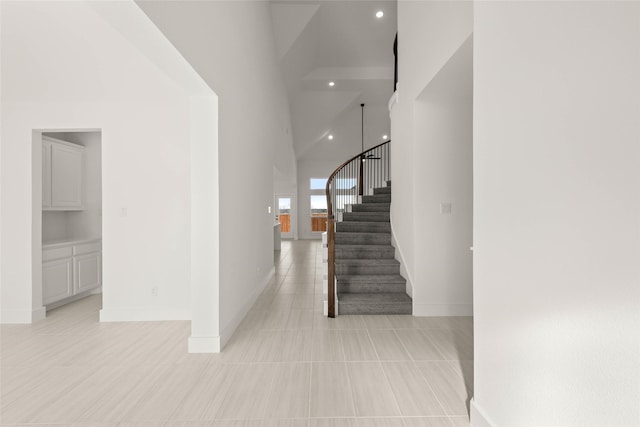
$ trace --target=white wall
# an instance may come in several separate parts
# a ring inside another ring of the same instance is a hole
[[[469,315],[472,311],[472,223],[472,155],[472,113],[473,45],[471,36],[462,45],[417,98],[414,109],[414,136],[415,140],[413,162],[416,179],[414,186],[414,246],[413,295],[415,315]],[[445,212],[448,204],[451,213]]]
[[[39,175],[32,167],[38,156],[32,149],[32,130],[100,129],[102,133],[103,189],[103,320],[120,320],[190,318],[190,205],[191,194],[190,147],[190,95],[171,77],[161,71],[117,30],[98,15],[92,5],[78,2],[2,2],[2,215],[2,322],[30,322],[41,312],[39,246],[41,237],[38,217],[40,194]],[[132,3],[104,3],[125,21],[135,22],[138,33],[148,35],[149,28],[137,21],[144,16]],[[152,297],[151,287],[159,287],[159,297]]]
[[[68,212],[62,211],[42,211],[42,242],[46,242],[69,239],[68,222]]]
[[[471,38],[473,19],[473,3],[468,1],[452,2],[429,2],[399,1],[398,6],[398,43],[399,74],[398,97],[391,110],[392,161],[391,169],[393,192],[391,211],[391,219],[397,258],[402,261],[414,301],[413,314],[420,316],[470,315],[472,311],[472,263],[469,248],[472,244],[471,224],[472,218],[471,154],[472,149],[471,90]],[[452,215],[442,215],[439,208],[442,202],[452,202]]]
[[[477,2],[475,11],[474,106],[474,236],[475,394],[472,409],[472,426],[634,426],[640,424],[640,149],[640,4],[632,2]]]
[[[273,173],[274,167],[291,182],[295,179],[296,169],[292,148],[290,116],[287,98],[276,56],[269,4],[261,1],[169,2],[148,2],[140,1],[139,5],[203,78],[219,97],[220,227],[220,292],[221,310],[220,325],[223,342],[228,338],[254,302],[273,272],[273,200],[274,194]],[[272,213],[268,213],[268,206],[272,206]]]

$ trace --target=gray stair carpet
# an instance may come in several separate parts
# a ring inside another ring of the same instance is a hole
[[[391,196],[391,184],[388,180],[387,187],[375,188],[373,195],[363,196],[363,203],[352,206],[351,212],[343,212],[343,221],[336,224],[335,245],[335,269],[337,284],[339,315],[358,314],[412,314],[412,300],[406,293],[406,281],[400,274],[400,263],[394,258],[395,250],[391,244],[391,230],[389,221]]]

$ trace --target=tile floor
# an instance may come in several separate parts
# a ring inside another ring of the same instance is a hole
[[[445,318],[418,318],[410,316],[344,316],[333,319],[322,317],[322,261],[319,241],[286,241],[275,259],[277,273],[221,354],[186,354],[186,343],[190,329],[189,322],[98,323],[100,296],[93,296],[48,313],[48,318],[32,325],[2,325],[1,330],[1,391],[0,422],[3,426],[174,427],[448,427],[468,426],[467,403],[473,392],[472,319],[467,317]]]

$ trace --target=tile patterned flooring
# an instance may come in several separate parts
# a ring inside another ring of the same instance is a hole
[[[276,274],[221,354],[186,354],[186,342],[190,332],[190,322],[98,323],[101,296],[93,296],[49,312],[46,319],[31,325],[1,325],[1,383],[0,422],[3,426],[170,427],[468,427],[467,404],[473,393],[473,342],[472,317],[420,318],[409,316],[342,316],[332,320],[322,316],[322,261],[319,241],[284,241],[282,251],[275,257]]]

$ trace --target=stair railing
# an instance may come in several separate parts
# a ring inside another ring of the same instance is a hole
[[[335,318],[335,237],[336,223],[342,221],[342,214],[351,205],[362,203],[362,199],[364,195],[372,194],[373,188],[385,186],[390,177],[390,139],[357,155],[340,165],[328,178],[326,186],[327,208],[328,275],[328,317]]]

